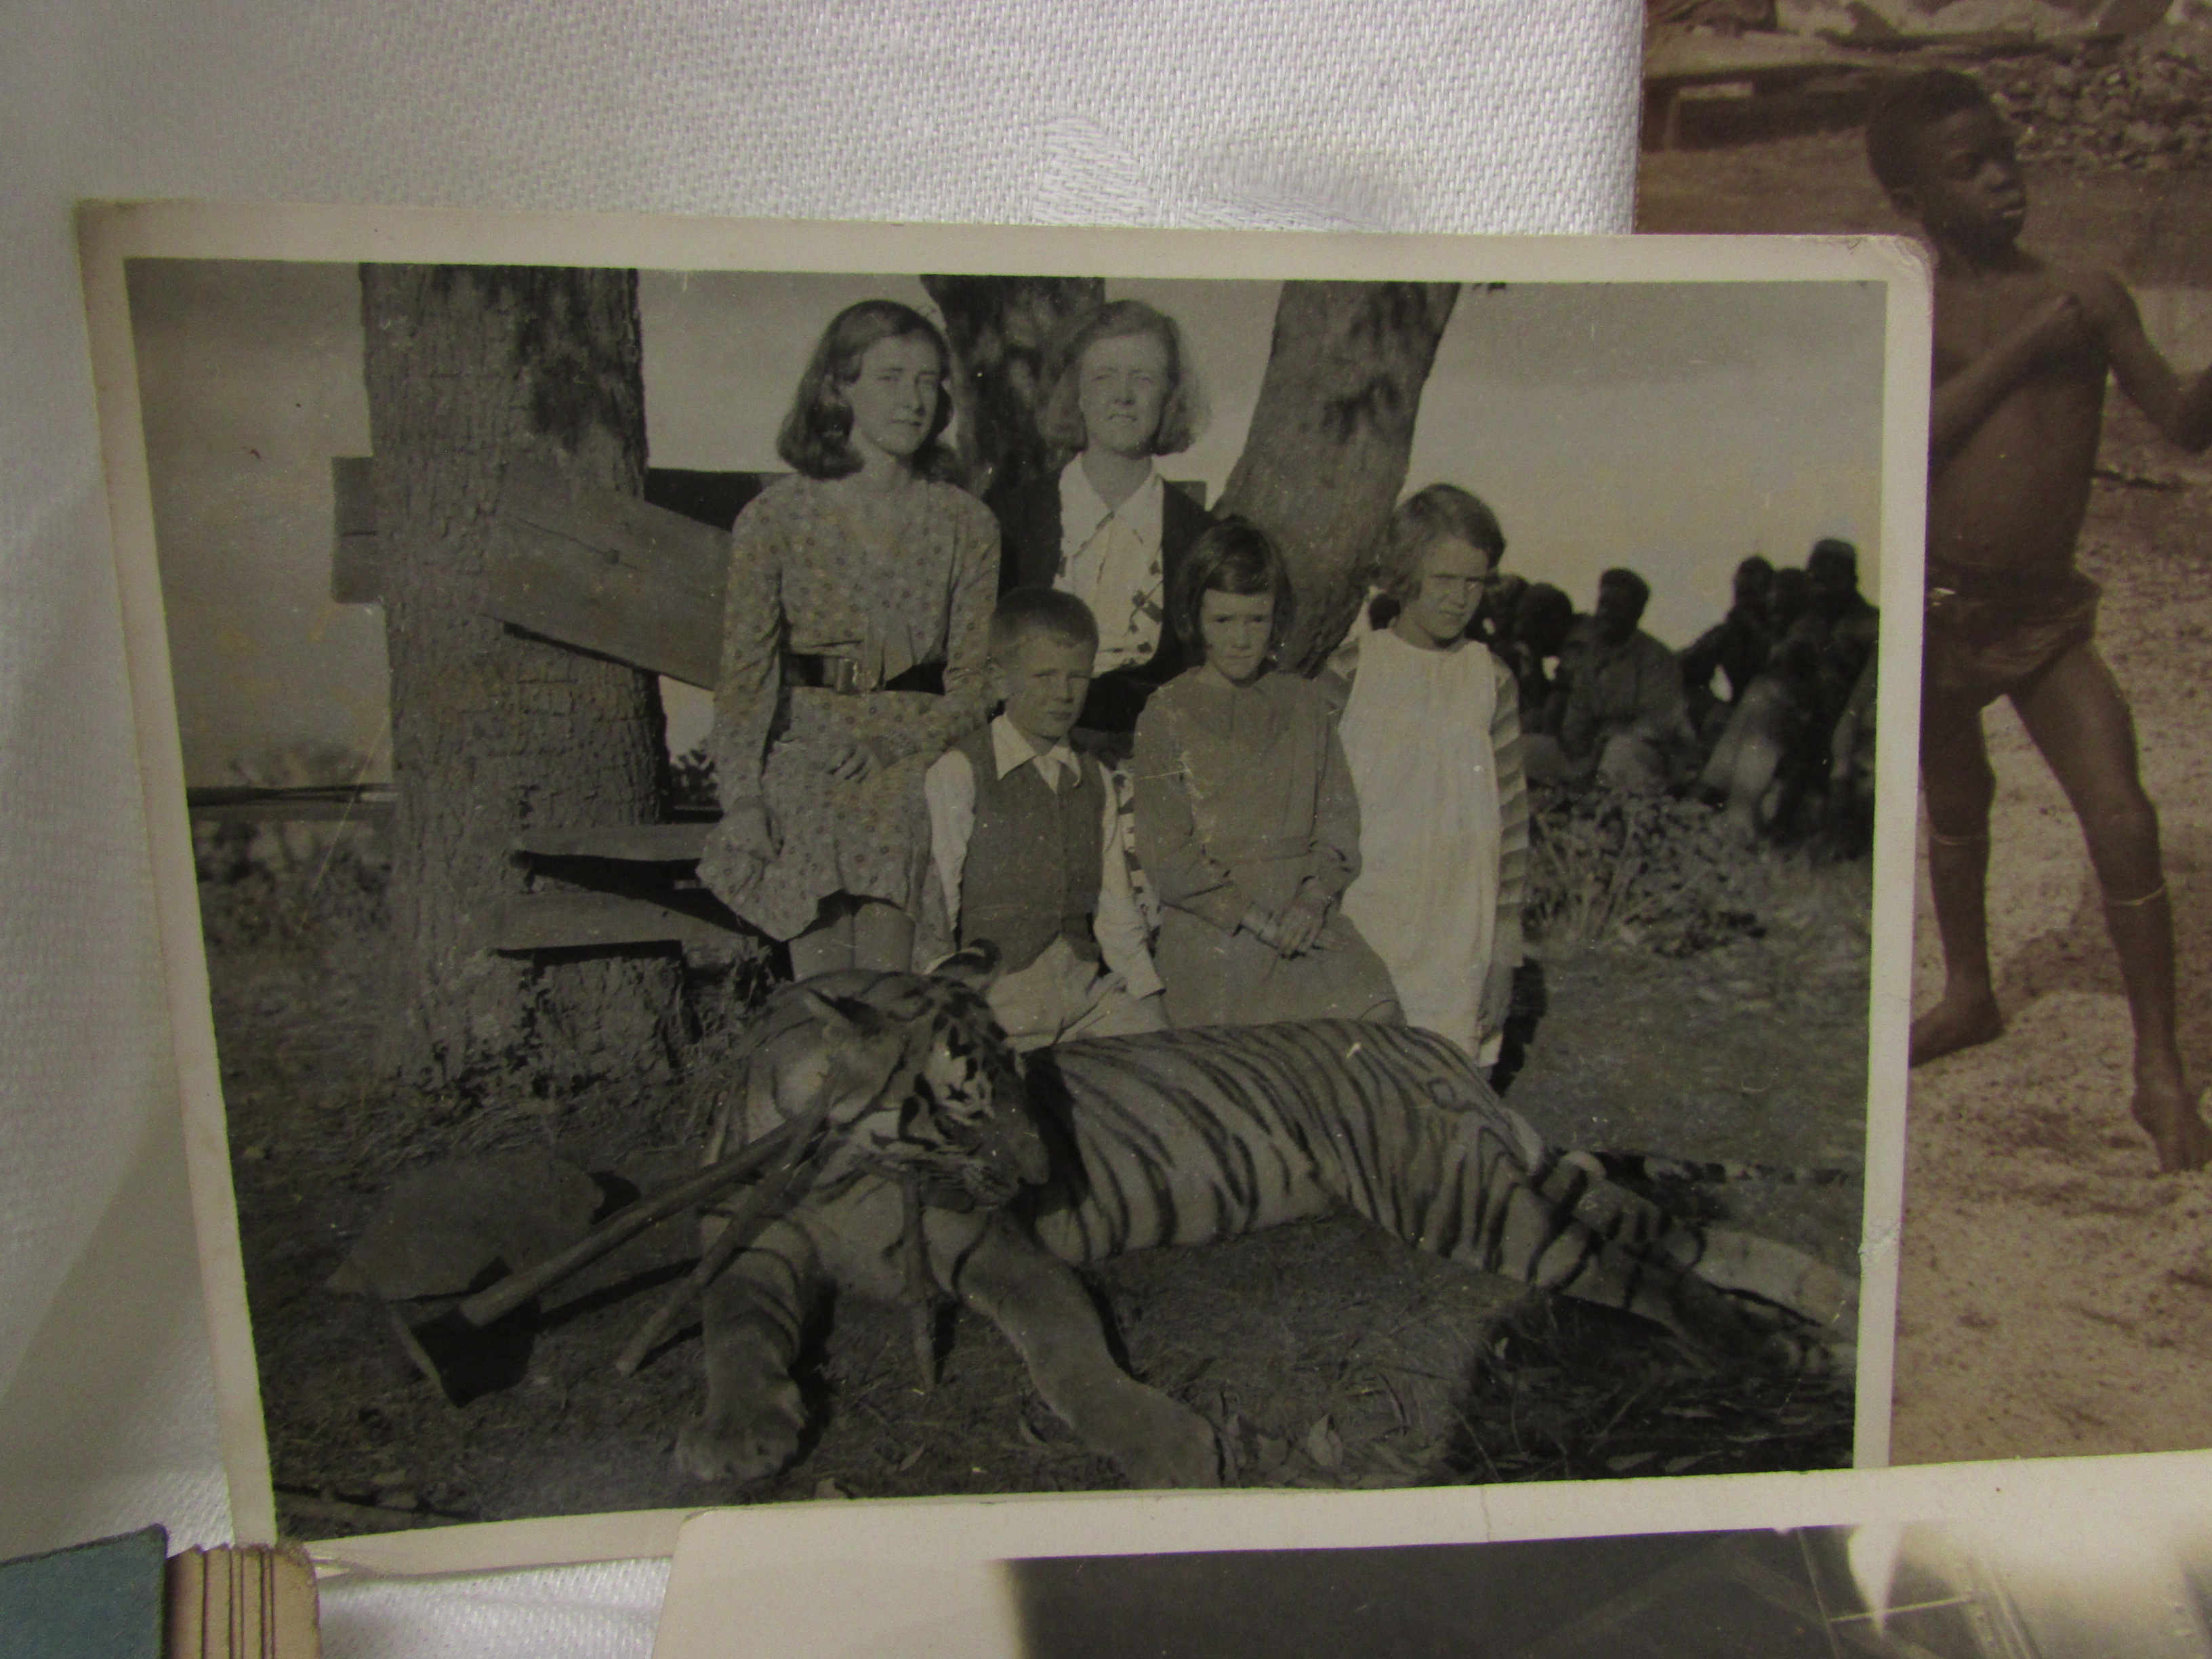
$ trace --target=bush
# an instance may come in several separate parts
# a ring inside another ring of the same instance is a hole
[[[334,950],[360,950],[380,945],[388,925],[389,860],[374,830],[359,824],[202,823],[194,826],[195,860],[204,939],[210,951],[262,948],[318,954]]]
[[[1665,797],[1600,792],[1575,794],[1537,791],[1532,800],[1528,895],[1523,921],[1531,939],[1568,951],[1610,943],[1638,946],[1669,957],[1684,957],[1763,932],[1758,913],[1766,896],[1765,865],[1723,833],[1718,815],[1707,807]]]

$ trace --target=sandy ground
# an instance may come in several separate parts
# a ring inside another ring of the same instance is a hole
[[[2127,1118],[2129,1022],[2078,830],[2066,802],[2007,707],[1988,720],[1999,789],[1990,884],[1992,946],[2009,1031],[1999,1043],[1939,1062],[1912,1079],[1893,1450],[1898,1462],[2166,1449],[2212,1446],[2212,1175],[2160,1178],[2147,1145]],[[2212,757],[2204,739],[2212,698],[2212,470],[2166,447],[2118,399],[2105,446],[2106,464],[2182,487],[2099,486],[2081,561],[2106,589],[2100,644],[2135,706],[2147,785],[2160,808],[2180,948],[2184,1052],[2200,1079],[2212,1070]],[[1638,228],[1651,230],[1891,230],[1899,228],[1867,178],[1856,133],[1646,157]],[[2029,242],[2058,257],[2106,264],[2132,282],[2212,288],[2212,179],[2198,173],[2076,175],[2032,171]],[[1941,967],[1923,881],[1915,972],[1916,1006],[1935,1000]]]
[[[1988,720],[2001,803],[1993,830],[1991,944],[2009,1030],[2000,1042],[1938,1062],[1913,1079],[1894,1416],[1899,1461],[2164,1449],[2212,1446],[2212,1174],[2164,1178],[2128,1117],[2130,1026],[2094,883],[2068,804],[2008,706]],[[2212,757],[2203,739],[2212,704],[2212,471],[2195,467],[2183,492],[2100,488],[2084,538],[2082,566],[2106,587],[2100,643],[2135,706],[2146,785],[2160,806],[2178,931],[2185,1054],[2199,1080],[2212,1073]],[[1941,960],[1923,882],[1915,969],[1917,1006],[1939,991]],[[2125,415],[2107,440],[2108,459],[2175,470]]]

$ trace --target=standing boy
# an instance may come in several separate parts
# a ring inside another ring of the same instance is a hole
[[[2200,1118],[2177,1045],[2172,927],[2154,810],[2138,781],[2132,717],[2121,690],[2092,644],[2098,587],[2075,567],[2075,543],[2087,509],[2108,372],[2167,438],[2194,452],[2212,445],[2212,374],[2184,387],[2146,337],[2130,295],[2109,273],[2053,266],[2016,246],[2027,207],[2009,134],[1980,86],[1954,70],[1901,76],[1876,99],[1867,132],[1870,164],[1897,208],[1921,223],[1937,256],[1921,762],[1930,832],[1930,878],[1948,975],[1942,1000],[1913,1023],[1912,1064],[1994,1039],[2002,1028],[1990,981],[1984,902],[1993,779],[1984,745],[1980,711],[2008,696],[2081,819],[2124,981],[2136,1036],[2134,1114],[2167,1170],[2201,1168],[2212,1156],[2212,1132]]]
[[[1133,895],[1114,795],[1097,760],[1077,753],[1066,741],[1091,687],[1099,635],[1091,611],[1072,594],[1030,586],[1003,594],[992,620],[988,647],[1005,702],[1001,714],[947,750],[926,773],[923,787],[931,824],[933,860],[949,921],[963,946],[988,939],[1000,948],[1001,970],[988,997],[1016,1048],[1027,1049],[1074,1037],[1164,1030],[1161,989]]]

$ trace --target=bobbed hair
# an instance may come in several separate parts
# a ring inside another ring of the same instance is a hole
[[[1917,141],[1930,125],[1953,114],[1973,110],[1997,113],[1994,101],[1978,82],[1960,70],[1936,68],[1885,77],[1870,104],[1865,133],[1869,165],[1884,190],[1893,195],[1916,183],[1921,163]]]
[[[1383,589],[1402,605],[1411,601],[1419,586],[1423,560],[1430,550],[1444,540],[1461,539],[1486,553],[1489,569],[1494,572],[1504,556],[1507,542],[1494,512],[1480,498],[1455,484],[1435,483],[1408,497],[1394,511],[1387,532],[1379,575]]]
[[[1034,634],[1042,634],[1061,644],[1096,648],[1100,638],[1094,614],[1079,597],[1049,587],[1031,586],[1012,588],[999,599],[989,625],[988,643],[990,660],[1002,667],[1007,665],[1024,639]]]
[[[813,349],[778,435],[777,453],[799,473],[816,479],[831,479],[857,473],[863,462],[851,443],[852,411],[846,391],[859,375],[861,360],[868,349],[886,338],[926,337],[936,352],[945,375],[931,429],[908,464],[919,477],[951,481],[959,475],[957,459],[941,440],[952,418],[951,354],[941,331],[917,310],[896,301],[869,299],[845,308],[830,323]]]
[[[1286,566],[1266,534],[1245,520],[1231,515],[1214,520],[1193,540],[1186,552],[1169,599],[1169,623],[1195,662],[1203,662],[1206,648],[1200,628],[1200,612],[1205,593],[1216,591],[1241,596],[1268,593],[1274,602],[1268,649],[1272,654],[1287,635],[1294,618],[1294,597]]]
[[[1038,429],[1048,445],[1071,453],[1082,452],[1091,442],[1078,398],[1083,357],[1091,347],[1103,340],[1146,335],[1159,341],[1166,352],[1169,387],[1149,453],[1158,456],[1187,451],[1204,429],[1205,412],[1202,393],[1184,358],[1179,328],[1172,318],[1140,301],[1123,300],[1108,303],[1073,320],[1051,343],[1044,365],[1046,391],[1038,416]]]
[[[1742,560],[1736,568],[1733,578],[1734,584],[1740,586],[1747,580],[1755,580],[1763,586],[1771,586],[1775,568],[1763,555],[1753,554]]]

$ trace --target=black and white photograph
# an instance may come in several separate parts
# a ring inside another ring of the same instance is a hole
[[[193,1171],[210,1289],[264,1443],[234,1449],[233,1487],[265,1480],[286,1535],[324,1539],[538,1517],[803,1500],[1221,1486],[1382,1488],[1833,1468],[1882,1461],[1901,1135],[1902,1011],[1876,998],[1907,939],[1927,291],[1916,262],[1883,244],[1592,242],[881,230],[545,222],[232,213],[210,233],[180,209],[118,227],[103,392],[125,586],[160,623],[139,699],[157,854],[174,887],[180,1061],[210,1146]]]
[[[1261,1656],[1389,1656],[1389,1659],[2031,1659],[2057,1653],[2126,1652],[2141,1659],[2206,1659],[2212,1655],[2212,1525],[2182,1537],[2133,1537],[2086,1560],[2044,1540],[1985,1540],[1925,1523],[1607,1536],[1424,1547],[1037,1559],[1008,1563],[1011,1612],[1024,1659],[1261,1659]],[[902,1644],[882,1652],[927,1652]]]
[[[1700,1491],[1644,1524],[1564,1534],[1528,1512],[1500,1516],[1492,1539],[1381,1530],[1348,1546],[1296,1542],[1310,1529],[1279,1506],[1262,1526],[1233,1528],[1212,1547],[1185,1541],[1200,1525],[1170,1526],[1176,1541],[1074,1551],[1111,1533],[1055,1504],[1022,1528],[924,1524],[933,1556],[892,1547],[889,1560],[837,1555],[827,1537],[811,1540],[815,1555],[762,1563],[740,1516],[712,1515],[686,1527],[654,1649],[655,1659],[751,1659],[756,1654],[848,1659],[1231,1659],[1369,1655],[1416,1659],[2036,1659],[2124,1654],[2133,1659],[2204,1659],[2212,1655],[2212,1514],[2202,1504],[2203,1462],[2158,1458],[2050,1461],[2034,1473],[2018,1464],[1854,1476],[1674,1483]],[[891,1595],[842,1593],[880,1568]],[[1025,1531],[1036,1546],[1014,1556],[983,1553],[1019,1543]],[[1751,1504],[1726,1489],[1757,1488]]]

